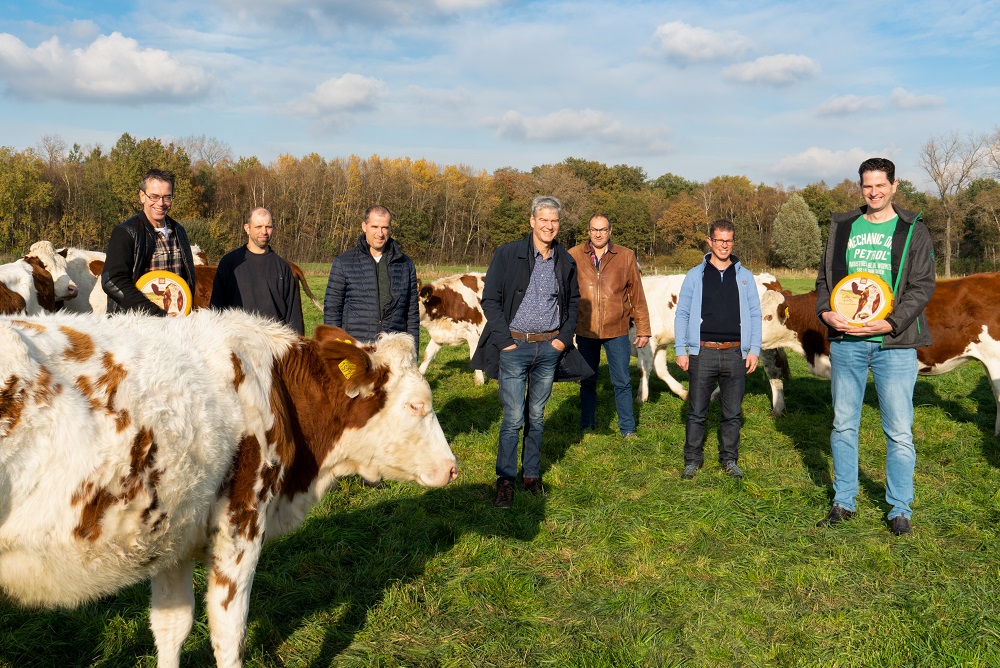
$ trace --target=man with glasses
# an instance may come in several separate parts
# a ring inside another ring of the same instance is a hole
[[[167,316],[166,311],[146,297],[136,286],[136,281],[148,271],[165,270],[176,273],[187,282],[192,294],[195,293],[194,261],[186,232],[183,227],[167,214],[172,204],[175,177],[171,172],[158,169],[149,169],[140,180],[139,194],[142,209],[138,214],[119,224],[113,229],[107,249],[102,278],[102,286],[108,298],[108,313],[135,311],[159,317]]]
[[[691,480],[703,463],[707,412],[713,390],[717,382],[720,392],[719,460],[725,473],[735,478],[744,477],[738,462],[745,377],[756,369],[762,343],[761,309],[754,276],[732,253],[735,231],[732,221],[721,219],[713,222],[709,230],[710,253],[706,254],[705,261],[688,272],[682,284],[675,315],[675,349],[677,366],[689,373],[688,407],[682,478]]]
[[[590,241],[574,246],[569,252],[576,262],[580,294],[576,338],[578,349],[592,370],[598,370],[602,346],[607,357],[617,410],[619,431],[625,439],[636,437],[632,390],[630,380],[630,352],[629,329],[633,321],[636,327],[636,348],[646,346],[651,334],[650,321],[635,253],[630,249],[611,243],[612,226],[607,214],[598,213],[591,217],[588,230]],[[596,429],[596,374],[580,381],[581,429]]]

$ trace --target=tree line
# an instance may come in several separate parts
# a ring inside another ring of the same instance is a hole
[[[139,210],[137,187],[143,171],[152,166],[171,170],[177,178],[171,215],[185,225],[190,237],[214,259],[245,241],[242,225],[252,207],[263,206],[272,211],[277,230],[275,246],[283,255],[300,262],[327,262],[357,241],[365,208],[379,202],[394,212],[394,236],[417,263],[485,265],[498,245],[525,235],[531,200],[538,194],[556,194],[565,204],[560,239],[568,245],[584,239],[591,214],[604,212],[613,220],[615,241],[635,249],[644,263],[685,269],[700,261],[709,222],[724,217],[736,223],[739,258],[750,267],[814,268],[828,228],[830,211],[849,210],[863,202],[855,177],[830,186],[823,181],[800,188],[754,183],[743,175],[722,175],[701,183],[670,173],[650,179],[641,167],[573,158],[523,171],[506,166],[490,173],[463,165],[439,165],[424,159],[355,156],[327,159],[314,153],[301,157],[282,155],[267,165],[255,157],[234,157],[229,146],[212,137],[194,136],[166,143],[156,138],[138,139],[126,133],[112,147],[69,145],[58,135],[46,135],[34,149],[0,148],[0,254],[19,255],[35,241],[46,238],[57,244],[103,251],[113,227]],[[1000,264],[1000,128],[991,135],[945,136],[929,139],[920,152],[921,165],[938,192],[924,193],[902,178],[895,202],[906,208],[922,211],[934,237],[939,265],[946,275],[996,269]]]

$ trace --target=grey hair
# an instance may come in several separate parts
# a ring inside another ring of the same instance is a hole
[[[543,209],[554,209],[561,215],[562,205],[559,199],[553,196],[539,196],[534,199],[532,203],[531,216],[536,217],[537,212]]]

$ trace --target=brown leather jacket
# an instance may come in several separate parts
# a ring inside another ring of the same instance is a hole
[[[611,243],[601,260],[599,273],[591,261],[589,241],[572,248],[569,252],[576,262],[580,297],[576,335],[588,338],[613,338],[627,334],[631,320],[635,322],[638,336],[651,336],[649,315],[641,281],[641,276],[634,252],[627,248]]]

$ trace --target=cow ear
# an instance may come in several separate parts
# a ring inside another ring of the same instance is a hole
[[[318,325],[314,331],[313,339],[319,344],[318,348],[330,374],[336,380],[342,383],[345,392],[349,397],[366,396],[373,391],[375,380],[375,373],[370,355],[356,345],[355,340],[345,331],[336,327],[325,325]]]

